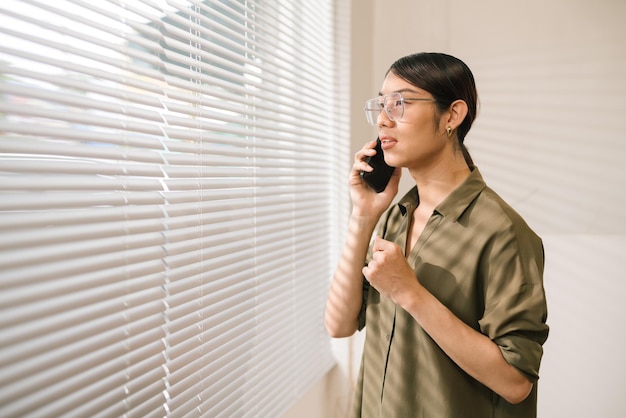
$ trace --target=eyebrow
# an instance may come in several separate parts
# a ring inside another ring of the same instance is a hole
[[[419,92],[410,88],[402,88],[404,89],[397,90],[387,94],[400,93],[410,92],[413,93],[419,93]],[[379,96],[383,96],[385,95],[381,92],[379,92],[378,94]]]

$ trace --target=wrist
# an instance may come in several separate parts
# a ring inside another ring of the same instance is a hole
[[[411,314],[417,319],[417,309],[420,305],[420,299],[422,296],[422,292],[425,290],[417,280],[417,278],[415,278],[411,286],[407,288],[403,291],[399,293],[395,301],[398,305]]]
[[[350,215],[349,219],[349,223],[359,227],[360,228],[371,229],[373,230],[378,222],[380,215],[363,214],[353,210]]]

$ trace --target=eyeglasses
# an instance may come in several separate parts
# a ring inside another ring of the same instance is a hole
[[[405,108],[404,103],[408,101],[426,101],[433,102],[437,99],[429,98],[404,98],[401,93],[397,92],[365,101],[365,112],[367,120],[370,125],[376,126],[378,118],[384,108],[387,117],[392,121],[400,121],[403,117]]]

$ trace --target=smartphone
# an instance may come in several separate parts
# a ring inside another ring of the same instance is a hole
[[[394,171],[394,167],[389,166],[385,161],[380,139],[378,138],[375,146],[376,154],[370,157],[367,157],[366,162],[373,168],[372,172],[361,171],[360,176],[365,183],[378,193],[384,191]]]

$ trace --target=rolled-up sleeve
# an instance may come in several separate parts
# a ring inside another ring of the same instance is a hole
[[[490,247],[490,254],[484,267],[484,286],[485,308],[484,314],[479,323],[482,332],[493,340],[499,347],[506,361],[525,374],[533,383],[539,378],[539,368],[543,352],[542,346],[548,337],[549,328],[547,324],[547,307],[543,283],[543,274],[544,256],[542,242],[537,236],[517,235],[512,228],[495,238]]]

